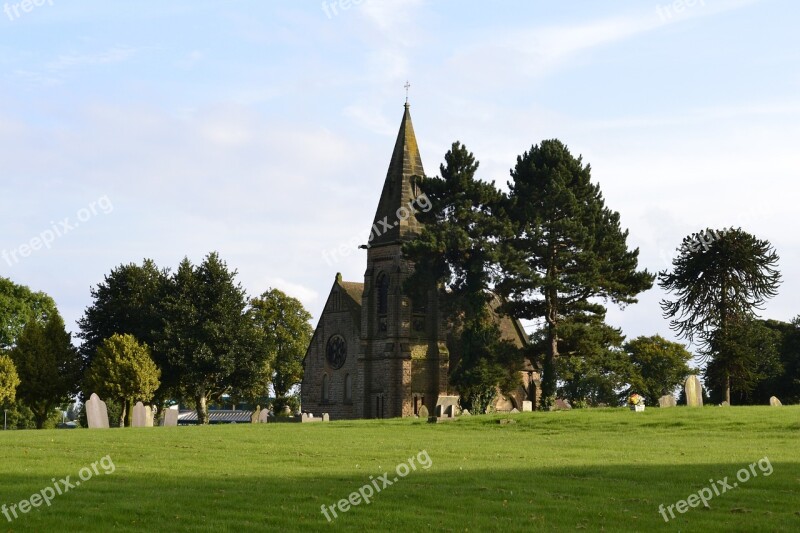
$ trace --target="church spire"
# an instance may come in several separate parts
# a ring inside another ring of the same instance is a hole
[[[410,114],[408,102],[405,102],[403,116],[370,235],[369,247],[402,242],[410,239],[419,231],[420,225],[413,213],[429,206],[427,203],[420,204],[419,199],[420,192],[412,178],[416,176],[425,176]]]

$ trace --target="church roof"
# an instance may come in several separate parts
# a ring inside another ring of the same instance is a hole
[[[354,301],[360,308],[362,300],[362,296],[364,288],[364,283],[355,282],[339,281],[339,284],[344,290]]]
[[[417,199],[419,192],[411,179],[415,176],[424,176],[424,171],[410,115],[409,104],[405,103],[405,109],[374,220],[370,235],[370,247],[406,241],[419,231],[420,225],[413,213],[408,211],[409,206]],[[414,202],[413,207],[418,206]]]

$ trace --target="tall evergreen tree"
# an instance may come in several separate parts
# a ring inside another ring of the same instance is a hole
[[[500,239],[510,229],[503,213],[504,197],[492,184],[475,178],[479,164],[463,144],[455,142],[445,156],[445,163],[440,166],[441,177],[418,177],[418,185],[427,196],[432,207],[429,211],[418,213],[417,217],[423,224],[423,230],[416,239],[405,244],[403,254],[415,263],[415,270],[407,283],[414,302],[428,302],[430,293],[437,290],[442,310],[453,326],[458,363],[451,373],[451,382],[460,392],[467,408],[482,411],[495,394],[497,387],[507,390],[518,384],[512,361],[518,361],[521,357],[509,357],[509,344],[501,342],[499,329],[492,319],[489,308]]]
[[[697,338],[700,342],[703,360],[715,362],[714,366],[725,391],[725,400],[731,402],[731,380],[737,378],[746,379],[745,368],[753,364],[746,361],[747,349],[742,344],[743,338],[735,334],[735,330],[741,328],[755,317],[756,310],[762,309],[766,300],[776,295],[782,278],[777,268],[779,258],[769,241],[758,239],[740,228],[717,230],[707,229],[684,238],[680,254],[674,259],[672,272],[665,271],[659,272],[659,284],[665,291],[674,293],[674,300],[663,299],[661,305],[665,318],[670,319],[671,328],[690,342]]]
[[[268,356],[265,366],[268,376],[262,381],[264,388],[268,386],[271,374],[273,387],[276,398],[275,413],[287,404],[287,398],[291,389],[303,380],[303,359],[314,331],[309,322],[312,317],[299,300],[289,296],[277,289],[271,289],[250,302],[252,315]]]
[[[519,318],[544,320],[547,330],[547,345],[543,365],[541,408],[549,408],[555,399],[561,325],[569,318],[583,315],[587,318],[604,315],[606,310],[601,301],[609,301],[622,306],[636,302],[636,295],[652,286],[654,276],[645,270],[638,271],[638,249],[629,250],[627,243],[628,232],[621,229],[619,214],[607,208],[598,185],[591,182],[590,167],[571,155],[567,147],[558,140],[545,140],[520,156],[511,174],[510,191],[510,216],[515,225],[516,237],[510,240],[503,262],[505,274],[501,292],[509,299],[507,308],[511,314]]]
[[[247,311],[247,299],[244,289],[235,280],[236,272],[229,269],[216,253],[210,253],[196,269],[186,258],[182,261],[173,277],[171,291],[165,301],[166,319],[164,337],[160,345],[172,366],[178,372],[180,385],[185,395],[195,401],[199,423],[208,424],[208,402],[219,400],[223,395],[252,387],[253,381],[263,376],[262,370],[267,360],[267,353],[260,344],[255,326]]]
[[[165,321],[164,301],[169,289],[169,271],[158,267],[151,259],[145,259],[141,265],[127,264],[116,267],[95,287],[91,289],[92,303],[78,322],[81,332],[77,335],[83,340],[81,351],[87,368],[91,365],[98,350],[105,340],[117,334],[122,335],[129,334],[150,347],[151,356],[161,371],[161,385],[155,395],[155,402],[158,406],[166,400],[179,396],[176,370],[170,365],[165,353],[159,349]]]
[[[70,402],[71,396],[77,393],[82,371],[82,362],[78,353],[71,343],[71,335],[67,332],[62,318],[56,313],[50,315],[44,326],[37,321],[30,321],[23,330],[10,354],[19,375],[20,384],[17,390],[17,397],[25,403],[33,412],[37,428],[41,429],[55,407]]]

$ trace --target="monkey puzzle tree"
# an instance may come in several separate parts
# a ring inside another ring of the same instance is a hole
[[[672,272],[663,271],[659,273],[659,284],[665,291],[674,293],[675,300],[663,299],[661,303],[664,316],[669,319],[671,328],[690,342],[697,338],[702,349],[701,358],[704,362],[713,361],[716,373],[723,384],[725,400],[731,402],[731,379],[746,379],[748,349],[742,348],[743,336],[735,334],[735,330],[742,327],[755,317],[755,311],[762,309],[766,300],[775,296],[782,278],[777,268],[779,258],[769,241],[758,239],[740,228],[715,231],[708,229],[685,237],[681,249],[683,253],[674,259]],[[713,234],[713,239],[705,238]],[[702,241],[703,247],[696,245]]]
[[[549,408],[555,400],[560,333],[563,321],[583,315],[586,320],[605,315],[606,309],[601,302],[610,301],[621,306],[636,302],[636,295],[652,287],[654,276],[645,270],[638,271],[638,249],[629,250],[627,243],[628,231],[621,230],[619,214],[606,207],[599,185],[592,183],[589,165],[584,165],[581,158],[573,157],[566,146],[558,140],[545,140],[517,158],[516,167],[511,171],[509,215],[515,226],[516,236],[509,240],[503,263],[506,278],[500,283],[501,292],[509,301],[507,307],[510,314],[519,318],[545,320],[547,344],[543,364],[541,408]]]

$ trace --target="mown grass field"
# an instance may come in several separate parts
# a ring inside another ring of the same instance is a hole
[[[116,470],[107,476],[102,469],[89,480],[11,522],[0,514],[0,531],[312,531],[345,530],[378,531],[800,531],[800,405],[777,408],[761,407],[648,409],[644,414],[614,409],[471,417],[436,425],[414,420],[333,422],[328,424],[283,424],[135,429],[0,432],[0,505],[14,505],[69,475],[76,482],[80,469],[109,455]],[[430,469],[418,468],[375,495],[369,505],[362,503],[328,522],[319,507],[334,504],[388,471],[390,480],[397,476],[395,466],[424,451],[430,459]],[[666,523],[658,510],[727,477],[732,486],[739,470],[766,457],[773,472],[769,476],[757,465],[747,481],[712,498],[708,508],[692,508]],[[497,418],[515,418],[516,425],[499,425]]]

